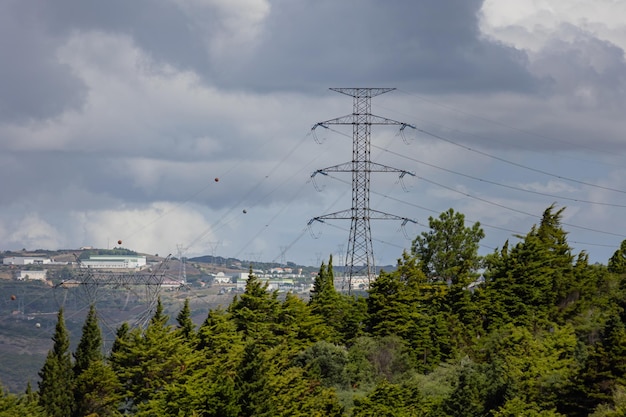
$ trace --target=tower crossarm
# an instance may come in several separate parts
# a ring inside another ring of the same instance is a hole
[[[395,220],[402,221],[403,226],[410,222],[416,224],[418,224],[416,220],[408,218],[395,215],[377,210],[369,209],[367,212],[367,218],[377,220]],[[315,217],[309,220],[308,225],[310,225],[315,222],[322,222],[322,223],[326,220],[335,220],[352,219],[355,214],[355,210],[349,209]]]
[[[370,162],[368,166],[369,172],[390,172],[399,173],[401,178],[406,175],[415,176],[415,173],[408,171],[372,162]],[[326,175],[330,172],[351,172],[354,170],[354,166],[352,162],[348,162],[336,165],[314,171],[311,175],[311,178],[318,174]]]
[[[354,98],[370,98],[392,91],[397,88],[362,88],[358,87],[356,88],[328,88],[332,91],[347,95]]]
[[[399,125],[404,130],[406,127],[417,128],[410,124],[367,113],[354,113],[351,114],[317,123],[313,125],[312,130],[316,129],[318,127],[328,128],[328,125],[351,125],[359,123],[365,123],[371,125]],[[366,116],[368,120],[361,120],[361,118],[365,118]]]

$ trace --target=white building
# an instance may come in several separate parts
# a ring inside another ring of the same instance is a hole
[[[20,270],[17,276],[17,280],[40,280],[45,281],[46,279],[47,274],[47,270]]]
[[[214,275],[213,276],[213,282],[216,284],[222,284],[231,283],[233,279],[229,276],[227,276],[222,272],[221,271]],[[246,278],[247,280],[247,275]]]
[[[238,283],[243,282],[245,287],[245,284],[249,278],[249,272],[241,272],[237,273],[234,273],[232,276],[232,281]]]
[[[93,255],[87,260],[82,260],[81,263],[83,267],[87,267],[95,269],[139,269],[146,266],[146,256],[120,255]]]
[[[36,257],[7,257],[3,259],[3,265],[26,265],[33,264],[37,265],[44,264],[48,264],[52,262],[50,258]]]

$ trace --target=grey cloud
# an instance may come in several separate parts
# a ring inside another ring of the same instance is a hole
[[[322,0],[313,2],[301,0],[272,0],[270,13],[263,25],[255,47],[231,50],[211,57],[207,49],[207,38],[218,33],[221,27],[209,8],[198,12],[204,21],[193,20],[172,2],[139,0],[130,2],[119,0],[99,3],[63,0],[52,3],[39,0],[38,4],[49,31],[61,36],[76,30],[99,30],[126,34],[155,59],[175,65],[182,69],[191,69],[201,75],[206,83],[233,89],[250,88],[259,91],[291,90],[322,91],[332,85],[389,85],[395,87],[408,87],[426,92],[497,90],[530,91],[538,84],[526,70],[526,57],[523,52],[481,38],[477,16],[483,0],[453,0],[444,7],[436,0],[382,2],[374,0]]]
[[[0,96],[0,122],[29,120],[35,118],[49,118],[61,113],[66,109],[79,107],[84,100],[85,87],[71,72],[69,68],[58,61],[55,55],[56,42],[54,38],[49,38],[39,18],[36,3],[9,0],[0,5]]]
[[[380,85],[392,83],[396,87],[409,87],[423,91],[478,90],[531,90],[536,82],[526,69],[526,58],[524,53],[509,47],[493,43],[480,37],[477,17],[482,1],[459,0],[451,2],[445,8],[436,0],[413,2],[341,1],[284,1],[274,1],[261,45],[247,61],[234,69],[227,60],[219,69],[219,80],[234,87],[244,85],[258,90],[301,89],[320,90],[328,86],[345,85]]]
[[[552,93],[568,95],[577,106],[595,106],[602,107],[618,103],[623,104],[626,90],[626,63],[623,50],[612,43],[598,39],[590,34],[569,25],[563,25],[560,31],[568,33],[560,39],[555,38],[539,51],[533,62],[533,70],[538,73],[543,74],[552,78]],[[589,93],[582,97],[574,97],[583,90]]]
[[[156,60],[164,61],[184,69],[192,68],[201,73],[208,73],[208,58],[202,42],[185,14],[173,2],[165,0],[112,0],[104,2],[94,2],[75,0],[61,0],[53,2],[39,0],[40,11],[46,18],[50,31],[61,36],[66,36],[73,31],[100,30],[98,31],[127,34]]]

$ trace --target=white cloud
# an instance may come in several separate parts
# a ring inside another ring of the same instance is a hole
[[[38,213],[30,212],[20,216],[22,217],[10,226],[5,226],[4,244],[10,247],[15,245],[30,249],[36,249],[59,248],[63,247],[66,241],[64,234],[40,217]]]
[[[158,254],[164,256],[171,254],[175,255],[178,244],[184,246],[193,254],[208,253],[210,246],[208,242],[215,240],[211,225],[198,209],[188,205],[165,202],[155,202],[145,208],[129,209],[124,208],[71,213],[75,230],[82,230],[84,234],[82,238],[83,244],[103,248],[117,246],[118,239],[122,241],[121,246],[133,249],[140,248],[141,252]],[[166,222],[161,220],[167,216]],[[187,247],[193,242],[193,247]]]
[[[528,1],[506,0],[484,0],[482,11],[481,28],[488,35],[521,48],[534,50],[541,49],[553,36],[563,33],[563,27],[569,25],[577,27],[592,34],[597,38],[611,42],[626,50],[626,24],[622,18],[626,13],[626,2],[610,0],[536,0]]]

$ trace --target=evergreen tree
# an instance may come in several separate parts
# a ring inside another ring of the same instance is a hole
[[[82,328],[81,338],[74,354],[74,377],[75,383],[73,391],[75,405],[73,415],[79,417],[93,414],[102,415],[113,415],[117,413],[117,406],[120,400],[119,390],[120,386],[111,368],[104,363],[104,356],[102,352],[102,337],[95,308],[92,304]]]
[[[608,268],[610,272],[616,273],[618,274],[622,274],[626,273],[626,239],[620,243],[620,248],[616,251],[614,253],[609,260],[608,264]]]
[[[44,410],[32,396],[28,392],[22,396],[11,394],[5,391],[4,387],[0,386],[0,417],[48,417]]]
[[[271,413],[268,391],[265,389],[268,383],[268,369],[269,365],[263,353],[263,347],[254,340],[249,340],[245,346],[241,363],[237,373],[237,383],[236,388],[239,393],[239,403],[241,408],[240,415],[243,417],[252,417],[259,416],[266,413]]]
[[[322,318],[324,323],[328,325],[332,330],[327,340],[337,343],[347,343],[363,333],[366,309],[365,300],[361,297],[353,297],[341,294],[336,290],[334,282],[334,273],[331,254],[328,264],[322,263],[318,274],[315,279],[310,299],[308,304],[314,314]]]
[[[415,257],[404,253],[402,258],[398,261],[398,269],[391,273],[381,272],[380,276],[370,286],[367,299],[368,311],[368,331],[378,337],[394,335],[399,337],[412,351],[416,365],[422,371],[428,370],[437,364],[451,356],[451,347],[447,329],[447,324],[439,300],[438,288],[446,288],[440,283],[426,283],[427,279],[415,262]]]
[[[244,336],[248,337],[268,346],[276,342],[275,333],[277,326],[277,320],[279,309],[279,302],[275,291],[270,293],[267,289],[268,283],[263,284],[251,271],[249,275],[244,293],[234,299],[229,307],[229,311],[238,331],[243,332]]]
[[[511,249],[506,244],[500,252],[496,252],[487,258],[487,266],[485,287],[486,293],[485,302],[489,305],[483,310],[487,318],[487,325],[492,329],[503,323],[510,322],[523,325],[543,326],[552,321],[562,322],[563,311],[569,304],[577,299],[584,284],[580,279],[580,275],[575,268],[573,255],[566,239],[566,232],[559,226],[563,209],[553,212],[554,206],[545,210],[539,227],[534,226],[524,239]],[[581,269],[585,265],[584,256],[581,260]]]
[[[292,293],[287,293],[283,302],[279,307],[277,322],[277,335],[283,339],[283,342],[288,344],[290,350],[296,353],[316,342],[328,338],[332,332],[332,328],[325,324],[320,316],[313,314],[310,307],[300,298]]]
[[[235,323],[230,319],[230,314],[220,308],[210,311],[206,319],[197,331],[196,360],[191,366],[189,375],[175,383],[169,383],[147,402],[139,405],[137,416],[174,415],[195,415],[207,417],[236,417],[240,415],[239,394],[235,386],[236,382],[236,372],[240,365],[243,354],[242,334],[237,331]]]
[[[72,387],[73,389],[73,374],[70,347],[69,335],[65,326],[63,311],[62,307],[58,313],[55,332],[52,338],[53,342],[53,348],[49,351],[44,364],[42,368],[39,372],[40,379],[39,384],[39,403],[51,417],[67,417],[71,415],[74,401]]]
[[[198,330],[198,349],[203,350],[208,358],[214,358],[218,361],[221,356],[226,354],[238,346],[242,346],[242,335],[238,330],[236,324],[229,313],[221,308],[209,310],[207,317]]]
[[[423,272],[431,280],[440,280],[455,283],[472,276],[481,265],[481,258],[478,254],[479,242],[484,236],[484,232],[477,221],[470,227],[466,227],[464,215],[456,212],[451,208],[446,212],[441,213],[438,219],[429,216],[430,232],[424,232],[413,241],[412,248],[412,254],[416,255],[419,260]]]
[[[191,318],[191,310],[189,304],[189,299],[185,299],[183,307],[179,313],[176,318],[179,332],[183,335],[183,339],[191,343],[195,342],[195,326]]]
[[[101,360],[90,362],[87,368],[77,376],[74,392],[76,400],[75,405],[74,416],[78,417],[89,416],[105,416],[110,417],[117,416],[121,416],[118,410],[123,398],[122,389],[121,385],[111,366]]]
[[[167,324],[168,318],[163,312],[163,306],[159,298],[154,314],[145,330],[134,329],[116,340],[116,349],[112,352],[110,360],[114,370],[125,392],[126,411],[136,411],[137,407],[149,401],[169,384],[183,382],[193,368],[196,361],[190,346],[183,342],[182,338]]]
[[[95,307],[91,304],[89,311],[82,329],[82,335],[78,345],[74,354],[74,376],[78,377],[92,362],[101,361],[103,360],[102,348],[102,335],[98,323]]]
[[[417,387],[412,384],[392,384],[386,381],[382,381],[369,395],[364,398],[356,400],[352,416],[357,417],[410,417],[423,415],[421,411],[423,407],[421,403],[422,397]]]

